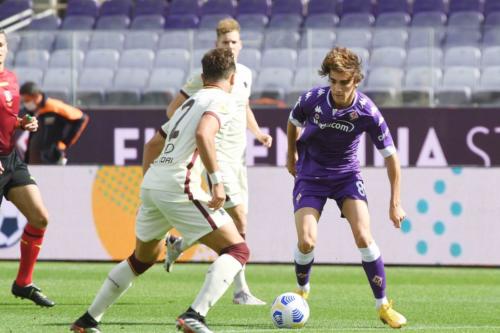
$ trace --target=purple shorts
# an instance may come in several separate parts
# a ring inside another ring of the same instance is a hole
[[[321,213],[328,198],[335,200],[340,210],[342,210],[343,201],[347,198],[362,200],[367,202],[367,199],[363,181],[358,177],[355,176],[350,179],[343,180],[340,184],[338,180],[306,180],[302,179],[296,180],[293,191],[293,198],[294,212],[302,208],[307,207],[313,208],[317,210]]]

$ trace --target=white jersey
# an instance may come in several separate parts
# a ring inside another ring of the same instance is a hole
[[[216,138],[217,142],[217,158],[220,163],[244,163],[244,157],[246,145],[246,130],[247,126],[246,111],[250,96],[252,81],[252,71],[247,67],[238,63],[236,67],[235,82],[231,94],[235,100],[236,108],[232,114],[230,129],[219,132]],[[186,96],[191,96],[201,89],[203,85],[201,77],[201,73],[195,73],[188,81],[181,90]]]
[[[218,88],[201,89],[184,102],[176,111],[172,118],[161,127],[161,131],[166,139],[163,149],[158,157],[151,165],[143,179],[142,188],[158,190],[168,192],[169,201],[181,202],[195,199],[202,200],[209,200],[208,194],[201,188],[201,177],[204,167],[199,156],[196,144],[195,133],[201,118],[207,112],[213,114],[218,120],[220,125],[219,133],[227,131],[229,127],[228,122],[231,118],[235,108],[231,95]]]

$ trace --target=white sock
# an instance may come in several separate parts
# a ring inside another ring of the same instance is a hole
[[[388,304],[388,301],[386,297],[384,297],[380,299],[375,299],[375,303],[377,311],[383,304]]]
[[[359,248],[362,257],[362,261],[367,262],[372,262],[378,259],[381,255],[380,251],[376,243],[374,241],[366,248]]]
[[[236,275],[234,279],[234,288],[235,286],[234,293],[235,295],[241,292],[250,293],[250,291],[248,285],[246,281],[245,272],[245,267],[247,266],[243,266],[243,267]]]
[[[308,253],[302,253],[296,246],[294,253],[294,260],[297,264],[301,265],[305,265],[310,263],[314,258],[314,250]]]
[[[204,284],[191,307],[193,309],[201,315],[205,317],[209,310],[225,292],[233,281],[234,278],[237,273],[242,270],[242,264],[230,255],[224,254],[219,257],[216,260],[209,268],[207,272]]]
[[[107,309],[131,286],[133,281],[136,277],[126,259],[117,265],[111,270],[88,310],[88,312],[95,320],[99,322]]]

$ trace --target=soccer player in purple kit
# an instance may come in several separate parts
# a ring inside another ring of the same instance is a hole
[[[357,157],[357,150],[362,133],[366,131],[385,160],[391,191],[389,217],[397,229],[406,216],[400,202],[400,166],[395,147],[387,125],[379,110],[369,98],[356,89],[363,77],[360,59],[349,49],[337,47],[329,52],[324,59],[319,72],[320,76],[328,76],[330,86],[311,89],[300,97],[290,113],[287,129],[288,146],[287,169],[295,178],[293,194],[294,213],[298,239],[298,246],[294,254],[295,268],[298,287],[297,292],[307,299],[310,289],[309,279],[314,258],[314,251],[317,235],[317,225],[327,198],[335,199],[342,214],[350,224],[356,245],[361,253],[362,264],[373,292],[379,317],[386,324],[393,328],[399,328],[407,323],[406,318],[393,309],[385,294],[386,281],[383,261],[379,249],[372,236],[366,195]]]

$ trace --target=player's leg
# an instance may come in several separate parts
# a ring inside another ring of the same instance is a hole
[[[48,213],[42,199],[41,194],[38,188],[31,179],[26,168],[18,172],[15,172],[11,184],[12,186],[8,191],[6,196],[19,210],[26,218],[28,222],[24,229],[20,243],[20,250],[21,254],[18,273],[15,281],[12,286],[12,292],[15,296],[32,300],[35,304],[46,307],[51,307],[56,304],[46,297],[37,286],[33,284],[33,271],[42,245],[45,232],[48,222]],[[28,184],[16,186],[23,182]]]
[[[390,302],[388,302],[385,291],[386,287],[386,278],[384,266],[380,251],[372,236],[370,228],[370,217],[366,201],[358,199],[347,198],[343,201],[342,208],[342,213],[347,219],[351,227],[355,242],[361,254],[363,266],[375,299],[376,307],[379,312],[380,319],[394,328],[399,328],[406,323],[406,319],[400,314],[393,310]]]

